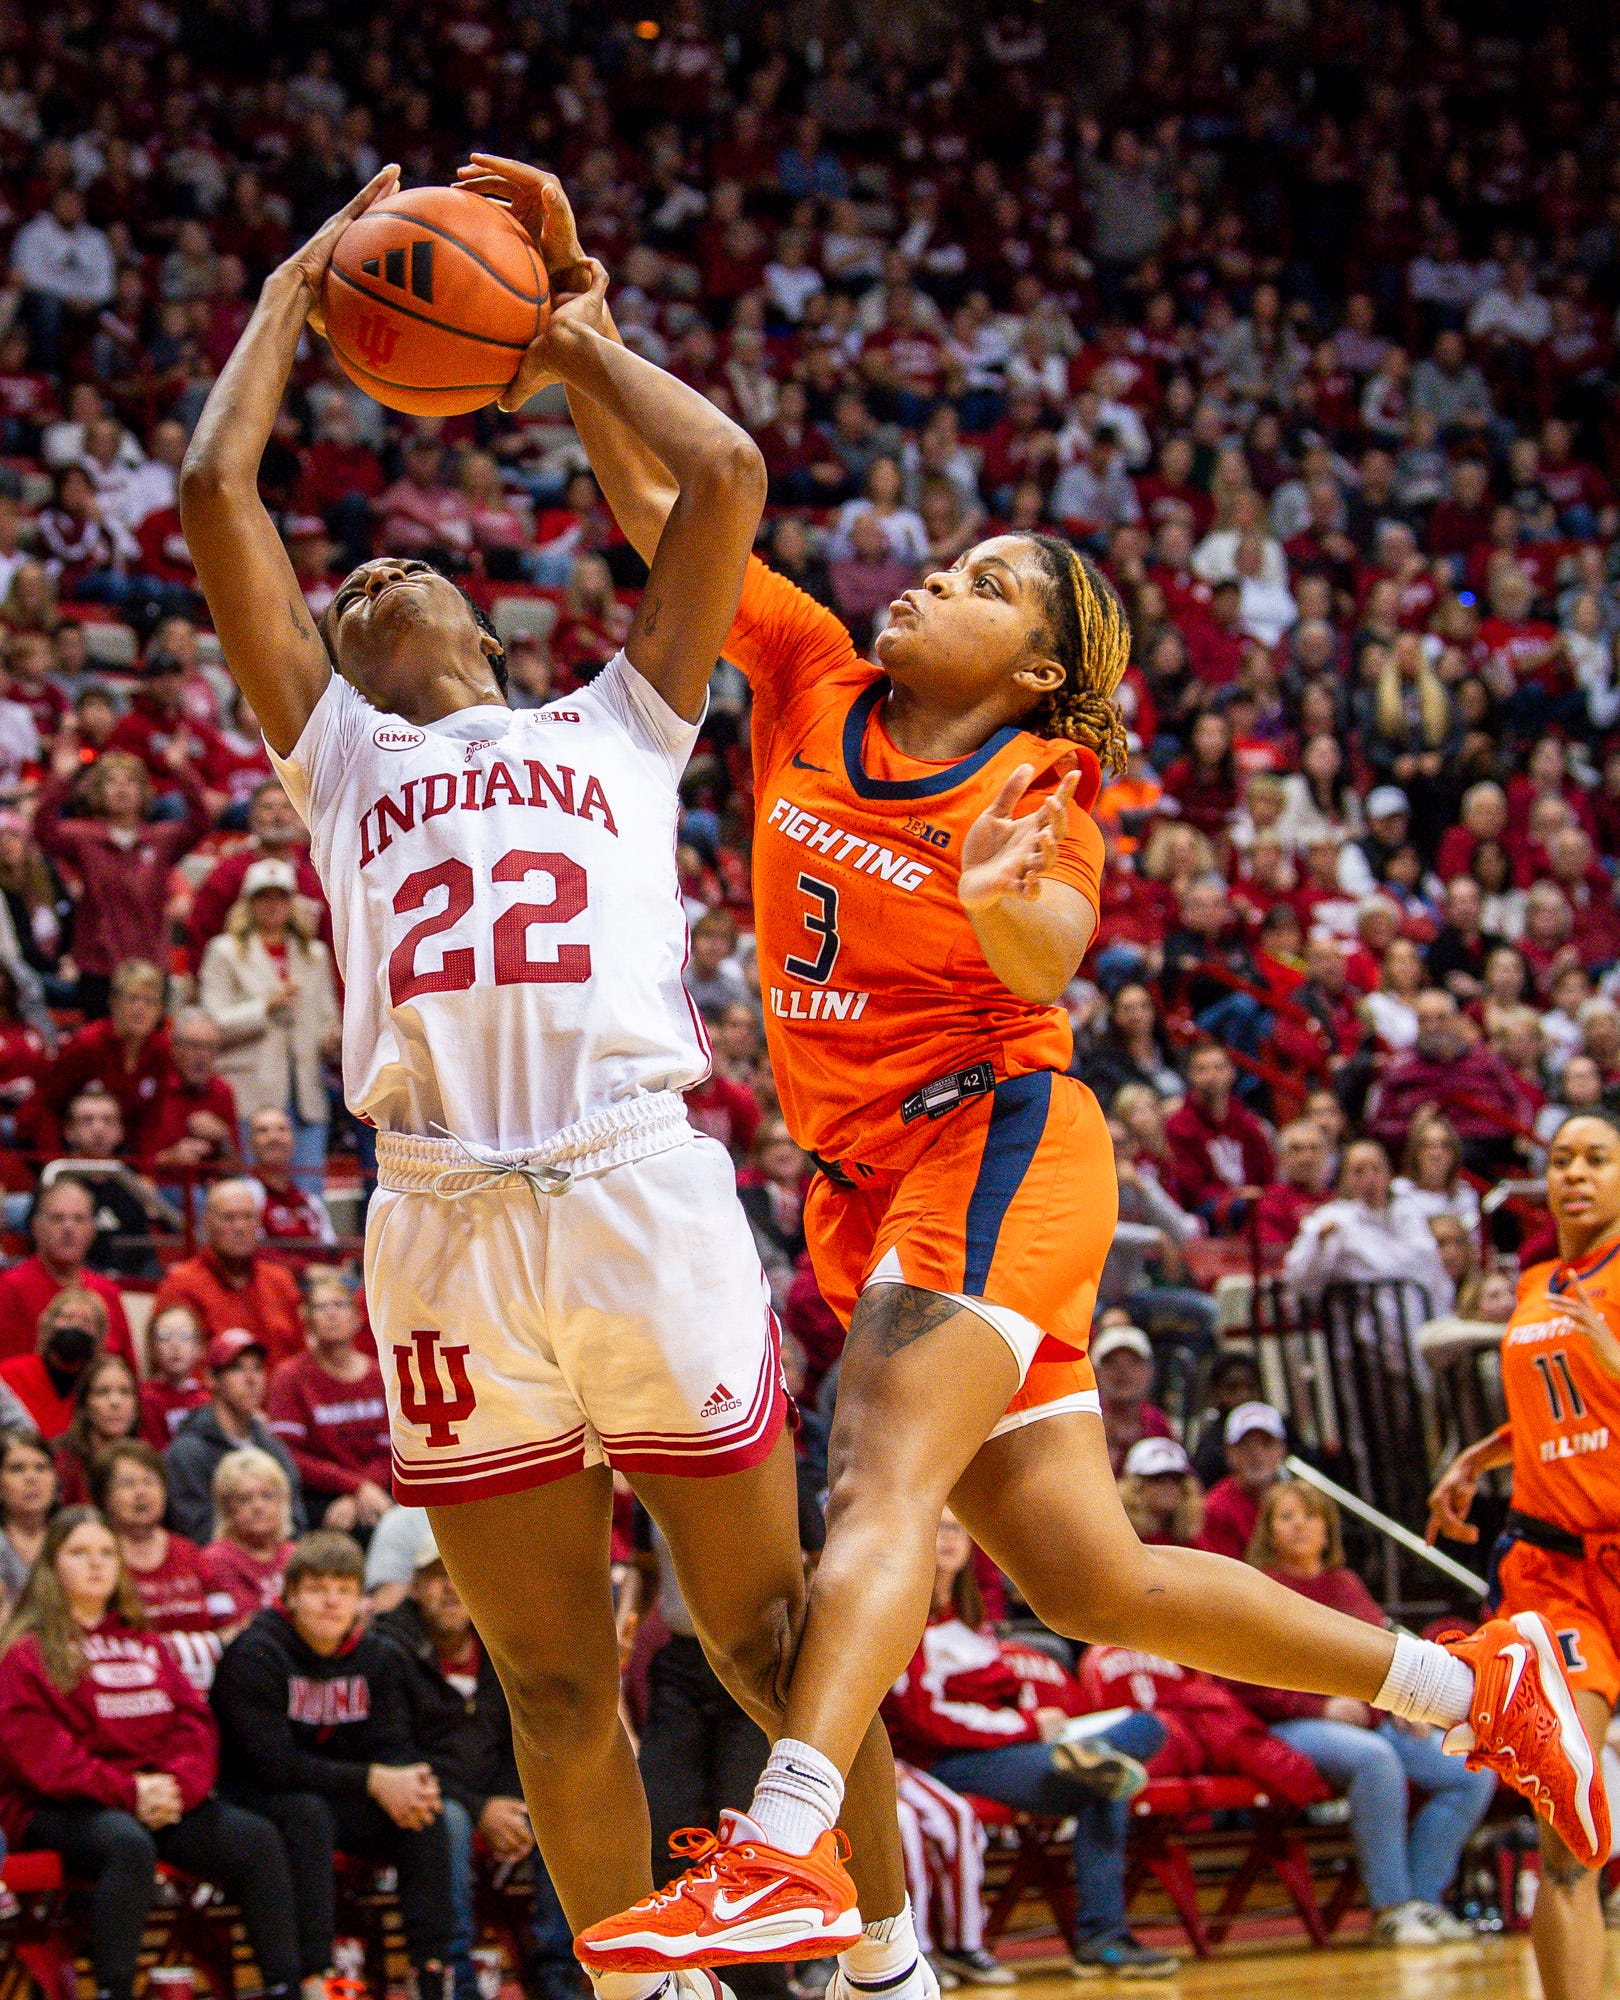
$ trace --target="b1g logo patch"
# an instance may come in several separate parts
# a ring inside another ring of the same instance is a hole
[[[405,751],[422,746],[427,740],[425,731],[412,726],[400,724],[383,724],[374,731],[373,742],[379,749],[387,751]]]

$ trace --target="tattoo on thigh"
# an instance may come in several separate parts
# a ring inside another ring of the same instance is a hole
[[[870,1341],[882,1357],[890,1358],[934,1330],[960,1310],[954,1301],[940,1294],[905,1285],[886,1285],[879,1291],[862,1294],[852,1319],[851,1332]]]
[[[1544,1871],[1557,1887],[1566,1891],[1575,1889],[1592,1873],[1572,1857],[1555,1862],[1544,1858],[1543,1865]]]

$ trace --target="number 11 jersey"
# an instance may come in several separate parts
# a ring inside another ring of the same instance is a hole
[[[1547,1261],[1524,1272],[1501,1348],[1501,1376],[1513,1443],[1513,1503],[1515,1508],[1578,1535],[1611,1534],[1620,1528],[1620,1384],[1598,1363],[1586,1334],[1563,1307],[1574,1276],[1613,1329],[1620,1333],[1620,1244],[1610,1241],[1573,1265]]]
[[[421,727],[375,709],[336,672],[289,757],[272,759],[311,834],[313,859],[331,904],[335,945],[345,984],[343,1071],[348,1106],[382,1130],[428,1136],[437,1128],[496,1152],[532,1148],[593,1113],[643,1093],[689,1088],[708,1073],[708,1042],[682,982],[688,936],[675,863],[678,783],[698,731],[670,709],[620,652],[589,687],[533,711],[480,704]]]

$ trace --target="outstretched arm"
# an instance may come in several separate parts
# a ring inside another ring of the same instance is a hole
[[[180,472],[179,506],[185,537],[229,667],[259,720],[266,741],[280,756],[291,753],[330,678],[331,662],[274,525],[258,494],[258,473],[304,328],[309,321],[337,238],[347,223],[397,186],[399,168],[389,165],[265,282],[257,307],[205,404]]]
[[[550,373],[636,438],[669,470],[677,495],[659,534],[648,578],[625,648],[630,661],[676,712],[692,721],[701,716],[708,682],[736,612],[766,492],[764,460],[748,435],[702,395],[594,329],[608,274],[599,264],[591,264],[591,290],[554,309],[546,332],[529,352]]]
[[[974,823],[964,840],[957,893],[991,969],[1017,998],[1043,1005],[1057,1002],[1074,976],[1096,929],[1095,911],[1079,890],[1048,875],[1066,825],[1067,809],[1079,784],[1074,772],[1033,813],[1015,818],[1015,809],[1034,776],[1033,766],[1021,765],[1011,774],[995,802]]]
[[[679,489],[670,471],[644,440],[600,404],[565,384],[570,414],[605,499],[622,532],[644,562],[651,563]],[[459,184],[509,209],[541,251],[554,293],[590,293],[589,261],[584,255],[567,195],[554,174],[514,161],[476,152],[458,172]],[[555,374],[532,349],[500,404],[505,411],[516,411]],[[606,339],[622,345],[604,294],[594,307],[590,324]]]

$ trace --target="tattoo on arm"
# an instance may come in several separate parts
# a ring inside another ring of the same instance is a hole
[[[880,1355],[889,1359],[936,1329],[960,1310],[954,1301],[942,1295],[906,1285],[892,1285],[862,1295],[851,1322],[851,1338],[858,1334],[871,1341]]]
[[[299,599],[289,599],[287,606],[290,622],[295,633],[302,639],[311,640],[316,636],[310,622],[306,606]]]
[[[661,610],[661,599],[653,598],[645,608],[642,623],[643,632],[650,637],[655,633]]]

